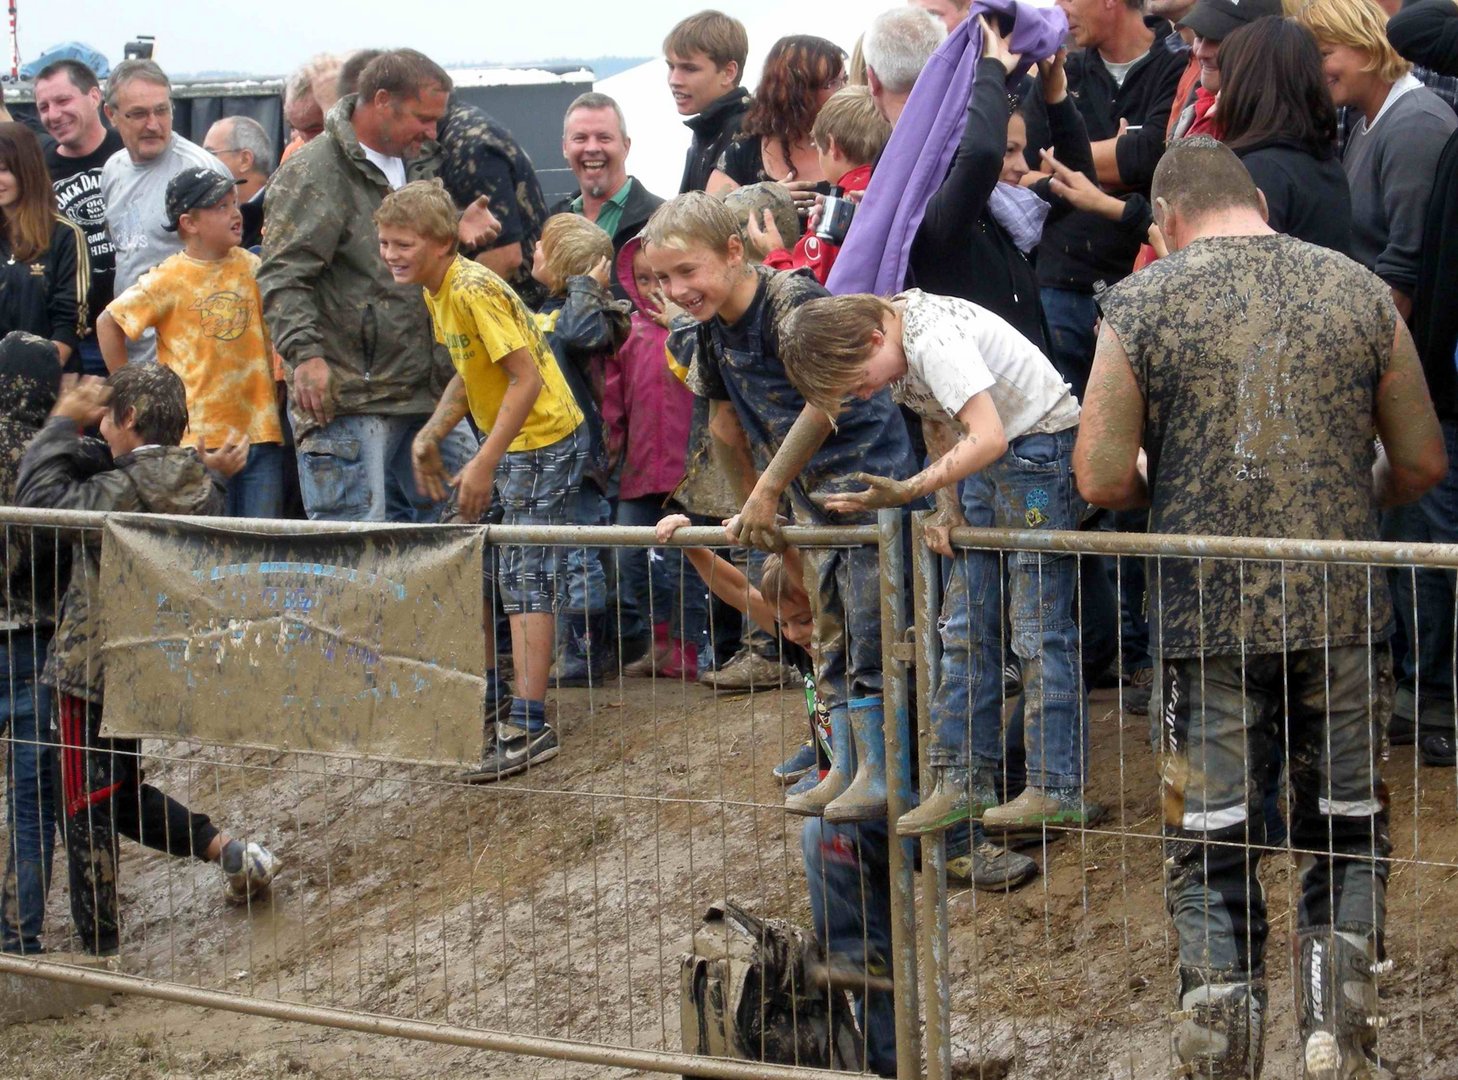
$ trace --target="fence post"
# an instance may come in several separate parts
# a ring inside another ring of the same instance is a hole
[[[915,1080],[922,1075],[920,1018],[918,986],[914,867],[910,842],[896,842],[893,823],[911,807],[911,784],[906,627],[905,566],[902,511],[891,509],[878,512],[887,784],[888,790],[888,851],[898,1080]]]
[[[945,832],[922,838],[922,915],[925,939],[923,992],[925,997],[927,1074],[929,1080],[949,1080],[951,1069],[949,958]],[[912,517],[912,566],[913,622],[916,663],[920,775],[923,798],[933,783],[927,761],[932,734],[932,705],[939,671],[940,641],[937,628],[940,614],[941,575],[937,556],[924,543],[924,524],[931,512],[917,512]]]

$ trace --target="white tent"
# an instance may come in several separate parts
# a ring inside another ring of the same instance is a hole
[[[677,193],[690,137],[666,87],[666,67],[661,57],[595,83],[595,88],[617,100],[625,116],[632,142],[627,169],[655,193],[666,198]],[[815,34],[833,40],[849,54],[859,36],[877,14],[895,5],[898,0],[843,0],[830,8],[786,4],[781,14],[747,25],[750,49],[743,85],[753,90],[766,54],[776,40],[791,34]],[[660,27],[644,27],[644,40],[661,41],[673,25],[671,21]]]

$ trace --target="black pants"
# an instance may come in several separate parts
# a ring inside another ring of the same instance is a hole
[[[97,955],[115,952],[119,938],[119,916],[117,896],[117,834],[177,857],[194,856],[201,860],[219,832],[206,815],[196,814],[142,780],[139,740],[100,738],[102,705],[69,695],[59,694],[63,833],[67,853],[72,917],[84,949]]]

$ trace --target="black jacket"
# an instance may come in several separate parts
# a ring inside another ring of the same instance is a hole
[[[910,249],[906,285],[936,294],[954,296],[971,301],[999,315],[1046,353],[1047,345],[1035,269],[987,208],[1003,164],[1008,114],[1005,71],[999,60],[980,60],[969,103],[964,133],[944,181],[930,200]],[[1091,166],[1087,139],[1083,137],[1076,110],[1069,97],[1048,115],[1057,152],[1068,167],[1083,171]]]
[[[719,157],[740,128],[743,117],[750,105],[750,94],[742,87],[737,87],[732,91],[719,98],[701,113],[683,122],[692,131],[692,140],[687,152],[680,192],[703,191]]]
[[[1396,51],[1405,59],[1440,75],[1458,76],[1458,6],[1448,0],[1419,0],[1408,3],[1388,21],[1386,29],[1388,39]]]
[[[1119,170],[1129,188],[1146,194],[1163,147],[1163,135],[1177,85],[1188,61],[1185,53],[1171,49],[1164,39],[1172,31],[1167,20],[1146,19],[1155,36],[1148,51],[1128,71],[1122,86],[1116,85],[1095,48],[1085,48],[1069,55],[1066,67],[1070,96],[1075,100],[1091,142],[1116,137],[1120,119],[1151,133],[1146,138],[1121,140],[1118,150]],[[1048,226],[1038,253],[1038,278],[1041,285],[1093,294],[1129,274],[1140,245],[1120,224],[1086,212],[1074,212]],[[1038,150],[1054,144],[1039,92],[1026,101],[1029,164],[1039,167]]]
[[[1458,277],[1458,132],[1449,138],[1440,157],[1427,210],[1412,316],[1409,322],[1438,416],[1445,420],[1458,420],[1458,374],[1455,370],[1455,350],[1458,346]]]
[[[17,329],[64,344],[75,350],[89,323],[86,302],[89,290],[89,255],[84,234],[76,224],[63,216],[54,215],[48,250],[27,262],[11,259],[8,243],[0,232],[0,337]]]
[[[1334,152],[1320,158],[1296,143],[1274,140],[1260,145],[1235,150],[1267,201],[1269,225],[1279,232],[1349,255],[1351,251],[1352,214],[1350,193],[1345,172]]]
[[[630,176],[632,187],[624,203],[619,225],[612,238],[614,253],[612,269],[613,292],[617,299],[627,299],[626,294],[618,283],[616,255],[628,241],[636,237],[652,214],[665,200],[648,191],[639,179]],[[552,207],[551,214],[574,212],[572,204],[577,196],[566,196]]]

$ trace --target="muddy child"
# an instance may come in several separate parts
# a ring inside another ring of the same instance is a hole
[[[279,868],[279,859],[260,844],[235,840],[211,822],[143,781],[139,740],[100,737],[105,674],[101,644],[100,536],[84,533],[72,546],[72,571],[42,679],[54,688],[59,709],[63,830],[68,859],[72,915],[83,949],[102,956],[117,952],[120,926],[117,892],[117,834],[177,857],[193,857],[222,866],[228,899],[243,903],[263,893]],[[23,506],[81,511],[221,515],[226,501],[225,478],[240,472],[247,457],[241,445],[204,453],[178,446],[187,428],[186,394],[181,379],[165,365],[129,364],[104,381],[90,378],[63,393],[21,462],[16,501]],[[105,444],[83,437],[82,431],[98,424]]]
[[[709,430],[723,450],[728,473],[747,503],[734,525],[735,539],[763,547],[780,546],[776,521],[779,498],[753,499],[754,484],[806,405],[786,374],[781,358],[782,320],[794,308],[826,292],[811,278],[749,265],[733,213],[713,197],[695,192],[682,195],[655,211],[644,231],[644,249],[665,294],[694,321],[675,331],[669,344],[689,372],[689,388],[710,402]],[[848,745],[853,737],[859,765],[853,769],[850,754],[837,759],[824,782],[786,805],[796,812],[853,821],[886,815],[886,792],[877,553],[873,547],[814,552],[806,556],[814,582],[817,694],[829,711],[832,730]],[[909,437],[889,394],[879,393],[845,411],[837,431],[804,462],[798,481],[786,484],[797,523],[867,522],[870,515],[828,515],[810,497],[844,489],[852,472],[867,467],[901,479],[916,472]]]
[[[375,215],[382,258],[397,283],[421,285],[437,340],[448,348],[456,372],[412,445],[415,481],[434,500],[454,489],[463,521],[477,522],[499,498],[506,524],[566,525],[569,499],[582,483],[590,439],[581,413],[547,342],[515,292],[492,271],[457,254],[458,212],[439,181],[414,181],[386,197]],[[514,697],[506,693],[498,672],[494,619],[488,604],[484,624],[487,662],[483,760],[463,778],[474,783],[494,782],[556,757],[560,749],[556,731],[547,723],[545,702],[554,630],[553,607],[559,566],[557,548],[510,544],[499,551],[499,587],[511,632],[516,682]],[[477,453],[455,477],[449,475],[441,458],[441,442],[469,415],[483,436]]]

